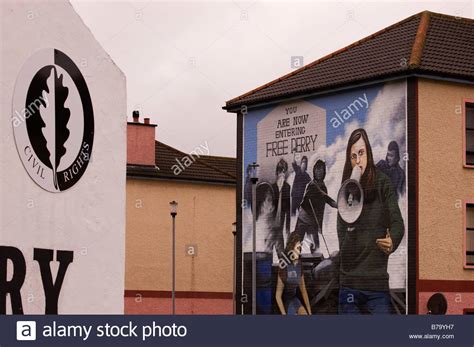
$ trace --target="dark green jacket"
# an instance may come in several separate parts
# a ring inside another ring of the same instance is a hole
[[[390,179],[377,168],[374,186],[374,199],[369,202],[365,201],[360,218],[352,225],[355,229],[350,231],[346,230],[348,226],[338,215],[337,226],[341,259],[340,272],[340,285],[358,290],[389,291],[389,275],[387,271],[388,257],[376,244],[376,239],[385,238],[387,227],[390,231],[393,244],[393,252],[397,249],[404,235],[404,224],[398,204],[396,195],[392,187]]]

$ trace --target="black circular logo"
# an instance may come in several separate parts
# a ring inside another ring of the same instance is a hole
[[[51,192],[58,192],[66,190],[78,182],[84,173],[91,159],[92,148],[94,135],[94,120],[92,103],[88,88],[84,78],[79,69],[67,55],[56,49],[49,48],[40,50],[30,57],[21,69],[16,82],[13,100],[12,122],[17,149],[22,162],[30,177],[42,188]]]

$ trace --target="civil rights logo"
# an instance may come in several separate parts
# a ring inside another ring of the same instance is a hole
[[[45,190],[52,192],[64,191],[77,183],[84,173],[91,158],[94,133],[94,120],[92,103],[87,85],[83,76],[78,68],[68,56],[57,49],[47,48],[39,51],[32,55],[23,66],[17,78],[13,98],[12,123],[17,149],[22,163],[32,180]]]

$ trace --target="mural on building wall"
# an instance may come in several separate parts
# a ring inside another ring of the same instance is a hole
[[[406,139],[406,82],[393,82],[326,96],[311,98],[250,111],[244,118],[243,235],[242,241],[243,263],[242,309],[246,313],[251,313],[252,228],[253,224],[252,187],[249,165],[255,162],[259,165],[255,210],[256,226],[257,314],[305,314],[328,313],[351,314],[406,313],[406,254],[407,198],[406,177],[408,161]]]

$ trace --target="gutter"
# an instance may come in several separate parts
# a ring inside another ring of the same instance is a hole
[[[208,180],[202,179],[204,180],[194,179],[184,179],[165,177],[148,176],[127,174],[126,179],[146,180],[157,181],[166,181],[176,183],[184,183],[201,184],[222,185],[227,186],[231,186],[235,187],[237,183],[235,182],[215,180]]]

